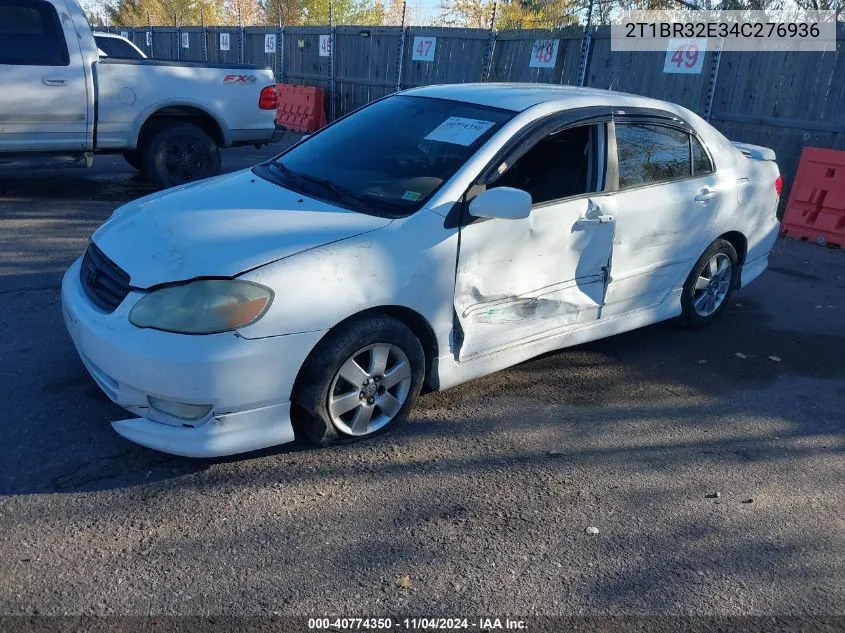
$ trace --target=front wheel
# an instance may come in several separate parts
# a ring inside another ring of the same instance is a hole
[[[710,324],[721,314],[727,305],[739,273],[737,253],[733,245],[724,239],[717,239],[708,248],[696,263],[684,285],[681,298],[682,314],[678,321],[686,327],[702,327]]]
[[[425,365],[423,348],[412,332],[401,322],[387,315],[375,314],[347,323],[321,341],[306,361],[295,386],[292,398],[302,414],[298,423],[312,441],[320,446],[366,438],[388,431],[405,420],[422,386]]]
[[[203,130],[192,124],[182,123],[163,127],[151,137],[142,152],[143,171],[150,180],[161,186],[170,187],[213,176],[221,172],[221,160],[219,148],[212,138]]]

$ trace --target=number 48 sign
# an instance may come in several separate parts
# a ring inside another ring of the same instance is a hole
[[[701,74],[708,40],[697,38],[695,39],[670,39],[667,48],[663,72],[674,74]]]
[[[533,43],[529,65],[530,68],[555,68],[559,45],[559,40],[538,40]]]

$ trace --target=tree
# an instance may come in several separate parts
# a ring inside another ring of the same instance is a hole
[[[385,10],[384,14],[383,25],[398,26],[402,25],[403,7],[404,4],[404,24],[407,25],[413,24],[414,20],[414,14],[413,7],[402,0],[389,0],[389,3]]]
[[[533,29],[538,28],[549,29],[571,24],[577,23],[576,9],[571,0],[545,0],[541,1],[531,0],[514,0],[499,4],[497,8],[496,27],[500,29]]]
[[[443,26],[469,28],[489,28],[492,17],[492,2],[483,0],[441,0],[440,12],[435,21],[438,25]]]
[[[219,0],[118,0],[118,4],[105,7],[105,11],[112,23],[118,26],[146,26],[148,21],[154,25],[200,25],[203,21],[207,24],[217,24],[222,23],[222,7]]]
[[[576,7],[572,0],[506,0],[496,3],[496,29],[518,29],[553,28],[577,22]],[[489,28],[493,13],[493,0],[442,0],[437,23],[446,26],[473,28]]]
[[[265,0],[264,4],[265,14],[265,23],[271,24],[296,25],[301,23],[301,3],[297,0]]]
[[[223,17],[226,24],[237,24],[241,23],[248,26],[262,25],[266,23],[264,8],[259,4],[258,0],[225,0],[223,8]]]

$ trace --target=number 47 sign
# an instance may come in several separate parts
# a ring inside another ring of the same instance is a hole
[[[694,39],[670,39],[667,48],[663,71],[664,73],[679,74],[701,74],[706,50],[707,39],[696,38]]]
[[[412,56],[412,61],[424,61],[433,62],[434,60],[436,45],[436,37],[428,36],[415,36],[413,41]]]

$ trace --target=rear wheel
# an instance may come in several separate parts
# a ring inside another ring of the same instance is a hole
[[[213,176],[219,174],[221,169],[220,151],[213,139],[203,130],[192,124],[184,123],[166,126],[153,134],[142,151],[142,159],[143,169],[147,177],[156,184],[166,187],[170,187]]]
[[[367,438],[387,431],[405,420],[421,388],[425,364],[422,346],[412,332],[401,322],[386,315],[375,314],[346,324],[323,340],[309,357],[297,381],[292,400],[301,410],[299,425],[313,442],[321,446]]]
[[[738,276],[738,258],[734,246],[726,240],[718,239],[712,243],[696,263],[684,285],[681,298],[682,314],[679,320],[685,327],[702,327],[710,324],[721,314],[727,305]]]
[[[137,151],[128,151],[123,153],[123,157],[130,166],[139,171],[143,169],[143,163],[141,154]]]

